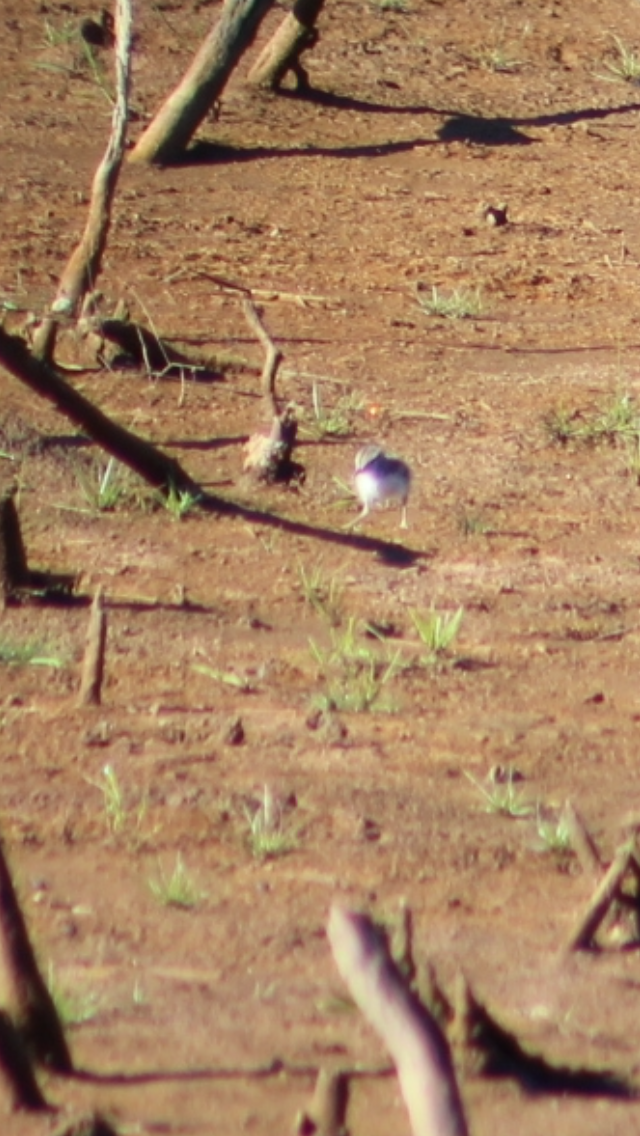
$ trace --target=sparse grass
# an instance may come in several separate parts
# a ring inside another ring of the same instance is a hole
[[[47,985],[62,1025],[68,1027],[81,1024],[91,1020],[98,1014],[100,1007],[99,998],[95,993],[89,992],[80,994],[61,985],[56,974],[54,965],[50,962],[47,968]]]
[[[520,819],[531,816],[536,811],[533,805],[525,801],[522,790],[517,789],[513,770],[508,769],[504,781],[493,781],[487,785],[481,782],[468,772],[464,771],[466,777],[476,788],[484,799],[486,811],[516,819]]]
[[[88,507],[87,511],[100,512],[113,511],[127,494],[128,490],[126,482],[130,472],[120,463],[111,457],[106,464],[95,462],[88,469],[78,464],[74,471],[77,484]]]
[[[46,61],[39,61],[32,65],[38,69],[68,73],[72,75],[79,75],[87,70],[95,84],[112,106],[114,99],[104,72],[104,67],[101,60],[91,46],[80,33],[78,22],[72,18],[57,26],[45,18],[43,29],[43,45],[45,49],[68,47],[76,47],[69,64]]]
[[[489,523],[481,512],[472,512],[464,511],[460,513],[458,520],[458,527],[463,536],[483,535],[490,531],[491,527]]]
[[[36,639],[20,643],[3,638],[0,642],[0,664],[42,666],[60,669],[65,665],[65,660],[59,652],[53,652],[51,648]]]
[[[49,19],[45,18],[43,26],[43,38],[44,46],[49,47],[56,47],[68,44],[79,39],[77,21],[73,19],[68,19],[58,26],[52,23]]]
[[[136,978],[132,992],[132,1003],[137,1008],[141,1007],[147,1004],[148,999],[140,978]]]
[[[594,412],[589,415],[576,409],[571,410],[565,407],[553,409],[543,419],[545,430],[552,440],[561,444],[572,442],[595,445],[603,443],[614,444],[619,441],[632,450],[637,452],[640,439],[640,415],[636,407],[632,396],[628,394],[618,394],[611,403]]]
[[[257,808],[252,812],[245,807],[245,813],[249,827],[248,841],[252,854],[257,859],[264,860],[283,855],[294,849],[297,843],[296,834],[292,831],[287,831],[281,811],[268,786],[264,785],[262,800]]]
[[[537,834],[545,851],[559,854],[568,853],[572,849],[571,828],[563,812],[554,817],[545,816],[543,810],[538,806],[536,817]]]
[[[332,479],[338,493],[333,505],[342,509],[353,508],[354,504],[359,502],[353,484],[348,483],[338,476],[334,476]]]
[[[510,74],[515,73],[522,67],[522,61],[511,56],[508,52],[505,47],[498,45],[493,47],[488,47],[481,51],[478,57],[478,62],[482,69],[496,73],[503,73]]]
[[[113,766],[108,763],[103,766],[98,779],[84,778],[87,782],[100,791],[102,795],[106,822],[109,831],[113,836],[123,832],[126,826],[130,826],[134,832],[139,832],[148,808],[148,798],[145,792],[137,808],[132,808],[127,805],[124,792]]]
[[[485,308],[480,289],[473,289],[457,288],[447,294],[441,291],[434,285],[430,294],[418,290],[416,294],[420,308],[426,315],[455,320],[469,318],[477,318],[484,314]]]
[[[604,66],[608,74],[597,76],[599,78],[614,82],[619,81],[637,85],[640,81],[640,57],[635,51],[628,48],[618,36],[613,35],[615,55],[613,59],[604,59]]]
[[[309,643],[312,655],[318,666],[325,685],[325,690],[314,698],[314,704],[323,710],[354,712],[359,713],[369,711],[393,711],[395,706],[388,697],[388,688],[396,676],[406,665],[399,648],[394,651],[375,630],[351,617],[345,630],[340,634],[334,629],[331,633],[331,647],[323,651],[313,639]],[[378,651],[360,635],[363,630],[369,630],[377,642],[382,645],[382,651]]]
[[[247,678],[230,670],[224,670],[210,666],[207,664],[192,664],[192,669],[197,672],[205,675],[223,684],[234,688],[244,693],[253,693],[255,688]]]
[[[179,490],[172,484],[169,488],[167,495],[162,497],[162,503],[169,513],[177,520],[181,520],[196,508],[201,498],[199,493],[193,493],[188,490]]]
[[[427,650],[427,654],[420,659],[421,664],[427,666],[435,664],[449,649],[458,635],[464,615],[464,608],[460,607],[451,615],[438,612],[433,606],[426,615],[414,610],[410,612],[411,618],[422,644]]]
[[[370,7],[377,9],[381,12],[392,12],[402,14],[408,13],[411,9],[410,3],[406,0],[370,0]]]
[[[314,381],[312,385],[312,411],[309,417],[308,424],[303,422],[303,431],[318,440],[328,437],[348,437],[354,433],[356,415],[364,409],[365,401],[363,397],[356,392],[341,395],[330,409],[325,408],[319,383]]]
[[[341,623],[341,611],[342,589],[336,576],[326,576],[320,564],[309,571],[300,563],[298,569],[301,590],[306,604],[314,610],[320,616],[328,621],[331,626],[336,627]]]
[[[186,867],[180,853],[178,853],[173,871],[168,875],[159,864],[157,877],[149,879],[148,884],[150,890],[155,899],[164,906],[177,907],[183,909],[192,909],[205,899],[206,893],[199,889]]]

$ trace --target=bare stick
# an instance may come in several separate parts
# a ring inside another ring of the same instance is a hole
[[[221,94],[232,71],[242,54],[251,43],[264,16],[273,4],[273,0],[224,0],[220,14],[179,84],[167,99],[140,138],[130,156],[131,161],[165,163],[178,159],[184,152],[195,132]]]
[[[629,868],[633,855],[633,846],[627,842],[617,853],[611,865],[596,889],[568,938],[565,949],[569,951],[589,947],[596,933],[616,898],[618,891]]]
[[[333,904],[328,925],[328,936],[336,964],[353,998],[386,1045],[396,1066],[401,1089],[407,1107],[414,1136],[467,1136],[468,1130],[447,1041],[435,1020],[410,992],[390,958],[384,942],[369,919]]]
[[[77,707],[95,706],[100,705],[102,684],[104,675],[104,667],[107,625],[107,617],[102,602],[102,588],[98,587],[95,594],[90,613],[80,687],[77,700]]]
[[[54,351],[58,316],[75,314],[85,293],[94,286],[99,275],[111,220],[111,207],[125,150],[130,79],[131,33],[131,0],[115,0],[115,17],[116,43],[115,47],[116,99],[113,113],[111,132],[105,153],[94,176],[89,213],[83,236],[70,258],[61,276],[56,296],[49,315],[36,331],[33,344],[34,354],[41,359],[50,359]]]
[[[295,75],[298,90],[309,90],[309,80],[300,58],[302,53],[314,46],[318,38],[318,34],[315,24],[325,0],[295,0],[292,10],[287,14],[275,33],[263,50],[250,71],[248,79],[249,84],[259,88],[274,90],[278,89],[289,70]]]
[[[582,817],[568,799],[564,806],[562,814],[568,829],[571,846],[581,864],[583,870],[586,874],[599,875],[603,867],[601,859],[596,845],[588,830]]]
[[[92,403],[65,381],[51,365],[33,357],[20,337],[9,335],[0,327],[0,364],[36,393],[47,399],[72,422],[84,430],[111,455],[131,468],[150,484],[158,488],[167,489],[172,485],[177,489],[193,491],[196,487],[192,480],[175,460],[163,454],[152,445],[124,428],[104,414]]]
[[[72,1068],[71,1057],[53,1000],[38,967],[3,849],[0,844],[0,1005],[7,1014],[24,1043],[38,1061],[59,1072],[70,1072]]]
[[[346,1071],[321,1068],[318,1072],[312,1099],[307,1110],[298,1115],[294,1132],[300,1135],[311,1132],[318,1136],[343,1136],[346,1130],[345,1123],[349,1089],[349,1079]]]
[[[256,308],[250,299],[245,298],[243,302],[243,311],[251,329],[255,333],[265,350],[266,356],[261,378],[261,388],[270,416],[277,417],[279,413],[277,399],[275,393],[275,384],[277,371],[283,356],[281,350],[276,347],[263,324]]]
[[[4,607],[16,589],[28,582],[29,575],[18,515],[14,500],[15,490],[11,489],[0,498],[0,607]]]
[[[38,1085],[26,1047],[6,1013],[0,1011],[0,1109],[5,1112],[21,1109],[30,1110],[45,1110],[49,1107]]]

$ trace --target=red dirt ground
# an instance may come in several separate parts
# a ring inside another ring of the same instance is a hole
[[[244,82],[255,44],[203,131],[201,161],[169,169],[124,169],[101,284],[108,311],[124,296],[135,318],[216,367],[216,379],[196,382],[124,369],[71,371],[70,379],[109,413],[174,454],[206,490],[238,506],[225,515],[195,510],[177,521],[133,484],[111,513],[94,508],[81,490],[107,463],[47,406],[2,374],[2,477],[15,483],[30,565],[77,575],[79,598],[104,588],[109,621],[106,689],[99,710],[74,709],[88,608],[31,602],[6,609],[0,631],[2,645],[39,642],[62,666],[4,665],[0,673],[0,825],[41,960],[93,1017],[69,1030],[81,1081],[44,1080],[45,1093],[64,1110],[99,1108],[125,1133],[283,1133],[307,1101],[315,1069],[327,1063],[374,1067],[386,1058],[358,1015],[337,1012],[343,992],[323,931],[333,899],[387,919],[405,898],[414,912],[417,957],[431,959],[446,988],[459,971],[520,1038],[552,1059],[633,1076],[640,1072],[640,955],[614,947],[562,959],[561,948],[594,886],[574,858],[544,850],[535,813],[519,819],[487,812],[478,786],[497,764],[518,772],[521,800],[552,817],[568,797],[582,813],[608,861],[639,797],[640,546],[636,424],[607,444],[558,443],[547,426],[561,415],[583,429],[614,404],[633,413],[638,385],[640,231],[636,144],[640,91],[613,75],[618,50],[639,50],[636,13],[623,2],[408,2],[404,11],[358,0],[327,0],[320,43],[307,60],[311,81],[324,100],[253,97]],[[90,183],[108,135],[110,107],[72,36],[88,4],[3,2],[0,295],[13,329],[44,306],[85,221]],[[326,684],[308,640],[329,652],[332,630],[304,579],[332,599],[336,641],[355,623],[358,643],[414,662],[421,652],[411,613],[465,611],[460,634],[439,666],[405,668],[385,689],[391,709],[313,716]],[[515,1080],[468,1077],[461,1086],[475,1136],[640,1134],[640,1103],[603,1096],[527,1091]],[[306,483],[297,489],[260,489],[242,480],[242,444],[259,422],[262,351],[244,320],[240,300],[219,278],[249,287],[285,357],[278,391],[300,407]],[[215,15],[216,4],[138,5],[133,136],[177,80]],[[377,439],[411,463],[416,477],[407,535],[394,509],[377,512],[353,535],[343,528],[356,512],[334,479],[349,482],[357,449]],[[371,1136],[408,1129],[394,1080],[364,1076],[353,1082],[348,1129]],[[286,854],[260,860],[248,847],[249,824],[267,785],[294,844]],[[420,310],[417,287],[480,292],[484,308],[478,317],[446,320]],[[179,856],[200,894],[189,910],[159,904],[148,882],[172,873]],[[313,433],[313,386],[328,413],[349,403],[346,436]],[[108,764],[125,798],[119,825],[109,825],[101,784]],[[7,1136],[38,1135],[63,1121],[16,1115],[2,1122]],[[507,202],[509,225],[487,226],[481,206]],[[362,634],[367,621],[393,633],[381,646]],[[70,333],[60,342],[60,362],[77,357]],[[276,9],[259,32],[262,44],[283,15]],[[285,1067],[277,1076],[256,1076],[278,1058]],[[231,745],[230,729],[239,717],[244,738]]]

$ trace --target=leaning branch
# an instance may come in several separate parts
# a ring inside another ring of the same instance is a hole
[[[289,71],[295,75],[298,91],[307,91],[310,85],[307,73],[301,62],[301,55],[315,45],[319,36],[315,25],[325,0],[295,0],[293,7],[263,50],[249,73],[248,83],[255,87],[270,90],[278,90]]]
[[[89,213],[83,236],[70,258],[60,278],[57,293],[49,314],[36,331],[33,346],[34,354],[41,359],[51,359],[54,350],[59,316],[75,315],[84,296],[93,287],[99,275],[111,220],[111,207],[125,150],[128,113],[132,25],[130,0],[115,0],[116,16],[116,99],[113,113],[111,132],[105,153],[94,176]]]
[[[261,21],[273,4],[273,0],[225,0],[220,17],[202,44],[182,80],[165,102],[138,141],[130,156],[131,161],[141,162],[166,163],[180,159],[196,131],[220,95],[240,57],[253,40]]]
[[[277,372],[282,359],[282,351],[276,347],[263,324],[253,303],[248,297],[243,300],[243,310],[248,324],[259,340],[265,351],[265,361],[261,377],[261,392],[267,408],[267,414],[274,418],[278,417],[278,405],[275,390]]]
[[[401,1089],[409,1115],[413,1136],[467,1136],[468,1131],[448,1044],[434,1017],[420,1004],[411,992],[390,957],[385,944],[371,921],[364,916],[333,904],[328,925],[328,935],[335,962],[354,1000],[384,1042],[396,1066]]]
[[[125,464],[155,488],[194,491],[197,487],[177,461],[162,453],[155,447],[112,420],[62,378],[51,365],[33,357],[21,337],[9,335],[0,327],[0,365],[36,393],[49,401],[68,419],[83,430],[112,456]]]

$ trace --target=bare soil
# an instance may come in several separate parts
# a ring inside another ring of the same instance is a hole
[[[200,137],[197,159],[170,169],[124,169],[102,279],[105,311],[124,297],[133,316],[209,367],[205,376],[149,375],[127,367],[68,371],[69,378],[106,411],[174,454],[206,491],[235,507],[172,516],[129,479],[113,511],[100,511],[82,491],[105,471],[106,458],[6,374],[2,382],[2,477],[15,483],[30,565],[77,576],[76,604],[32,600],[7,608],[0,626],[1,644],[37,644],[62,665],[1,665],[0,825],[41,960],[89,1019],[68,1027],[81,1081],[44,1080],[46,1096],[64,1111],[100,1108],[124,1132],[289,1132],[322,1064],[375,1069],[387,1060],[365,1023],[345,1007],[323,928],[334,899],[391,919],[404,898],[414,912],[417,958],[429,958],[449,990],[458,970],[523,1042],[559,1063],[640,1075],[640,955],[615,943],[565,959],[560,951],[595,883],[571,856],[544,847],[536,814],[554,819],[566,798],[579,809],[608,861],[639,803],[640,504],[635,443],[561,444],[548,428],[562,413],[576,427],[638,393],[640,236],[637,141],[640,92],[613,74],[617,45],[639,50],[636,12],[623,1],[526,3],[408,0],[406,11],[359,0],[327,0],[319,44],[306,61],[317,98],[255,97],[243,83],[250,62],[283,15],[275,10]],[[14,329],[53,298],[57,276],[84,225],[91,178],[108,137],[110,106],[74,32],[90,5],[2,1],[0,295]],[[640,1134],[640,1103],[603,1094],[531,1090],[517,1079],[466,1076],[461,1087],[474,1134]],[[261,489],[242,480],[243,443],[260,422],[261,351],[226,280],[250,288],[284,357],[278,392],[299,405],[304,485]],[[217,7],[177,2],[137,6],[133,137],[183,71]],[[413,662],[383,688],[387,708],[317,714],[327,683],[309,641],[325,654],[351,630],[368,652]],[[357,450],[372,439],[404,457],[416,474],[407,534],[398,528],[398,509],[379,510],[357,531],[344,529],[358,508],[334,479],[349,483]],[[370,1136],[408,1129],[394,1079],[362,1075],[352,1086],[348,1128]],[[90,597],[102,584],[108,613],[107,679],[101,708],[75,709]],[[423,666],[412,614],[465,610],[460,634],[438,665]],[[253,856],[248,829],[267,787],[292,847],[271,858]],[[488,812],[479,788],[497,765],[513,773],[517,799],[535,810],[522,818]],[[481,294],[482,313],[454,320],[426,314],[417,302],[433,289]],[[181,862],[199,892],[191,909],[162,905],[148,887]],[[314,386],[327,415],[347,408],[344,435],[320,434],[313,422]],[[7,1136],[46,1132],[62,1119],[14,1115],[2,1122]],[[104,767],[112,769],[124,802],[107,815]],[[60,338],[59,361],[88,363],[69,331]],[[487,225],[483,205],[508,203],[508,225]],[[97,75],[110,83],[109,58],[101,55]],[[365,637],[365,623],[383,629],[385,640]]]

